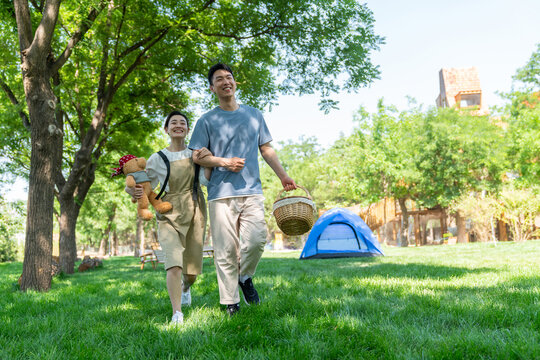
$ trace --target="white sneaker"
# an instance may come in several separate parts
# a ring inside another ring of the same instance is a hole
[[[186,291],[188,292],[183,292],[182,290],[181,300],[181,304],[185,306],[190,306],[191,304],[191,297],[190,288]]]
[[[170,324],[173,325],[179,325],[183,324],[184,319],[183,314],[182,312],[178,311],[176,311],[174,315],[172,317]]]

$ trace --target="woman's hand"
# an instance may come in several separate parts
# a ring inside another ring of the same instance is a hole
[[[195,161],[201,160],[208,156],[212,156],[212,154],[207,148],[203,147],[203,148],[197,150],[193,150],[193,157]]]
[[[125,190],[128,194],[132,196],[133,200],[135,200],[135,201],[141,198],[142,198],[144,192],[143,190],[143,186],[140,184],[136,184],[135,187],[126,187]]]

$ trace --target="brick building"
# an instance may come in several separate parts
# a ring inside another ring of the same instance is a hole
[[[475,108],[481,113],[487,112],[482,101],[482,92],[477,69],[475,67],[458,69],[454,68],[445,69],[441,69],[439,73],[440,93],[436,100],[437,107]]]

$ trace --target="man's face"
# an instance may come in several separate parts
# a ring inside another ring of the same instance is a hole
[[[225,70],[221,69],[216,71],[213,75],[213,83],[210,87],[211,91],[216,94],[220,98],[225,98],[234,96],[236,88],[236,83],[232,74]]]

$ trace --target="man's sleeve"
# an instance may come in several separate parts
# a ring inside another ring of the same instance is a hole
[[[259,139],[259,143],[258,145],[260,146],[267,143],[272,141],[273,140],[264,118],[261,112],[260,116],[261,122],[259,129],[259,133],[258,135]]]
[[[209,136],[207,128],[206,123],[203,118],[202,118],[197,121],[188,145],[189,149],[196,150],[200,149],[203,147],[209,148]]]

